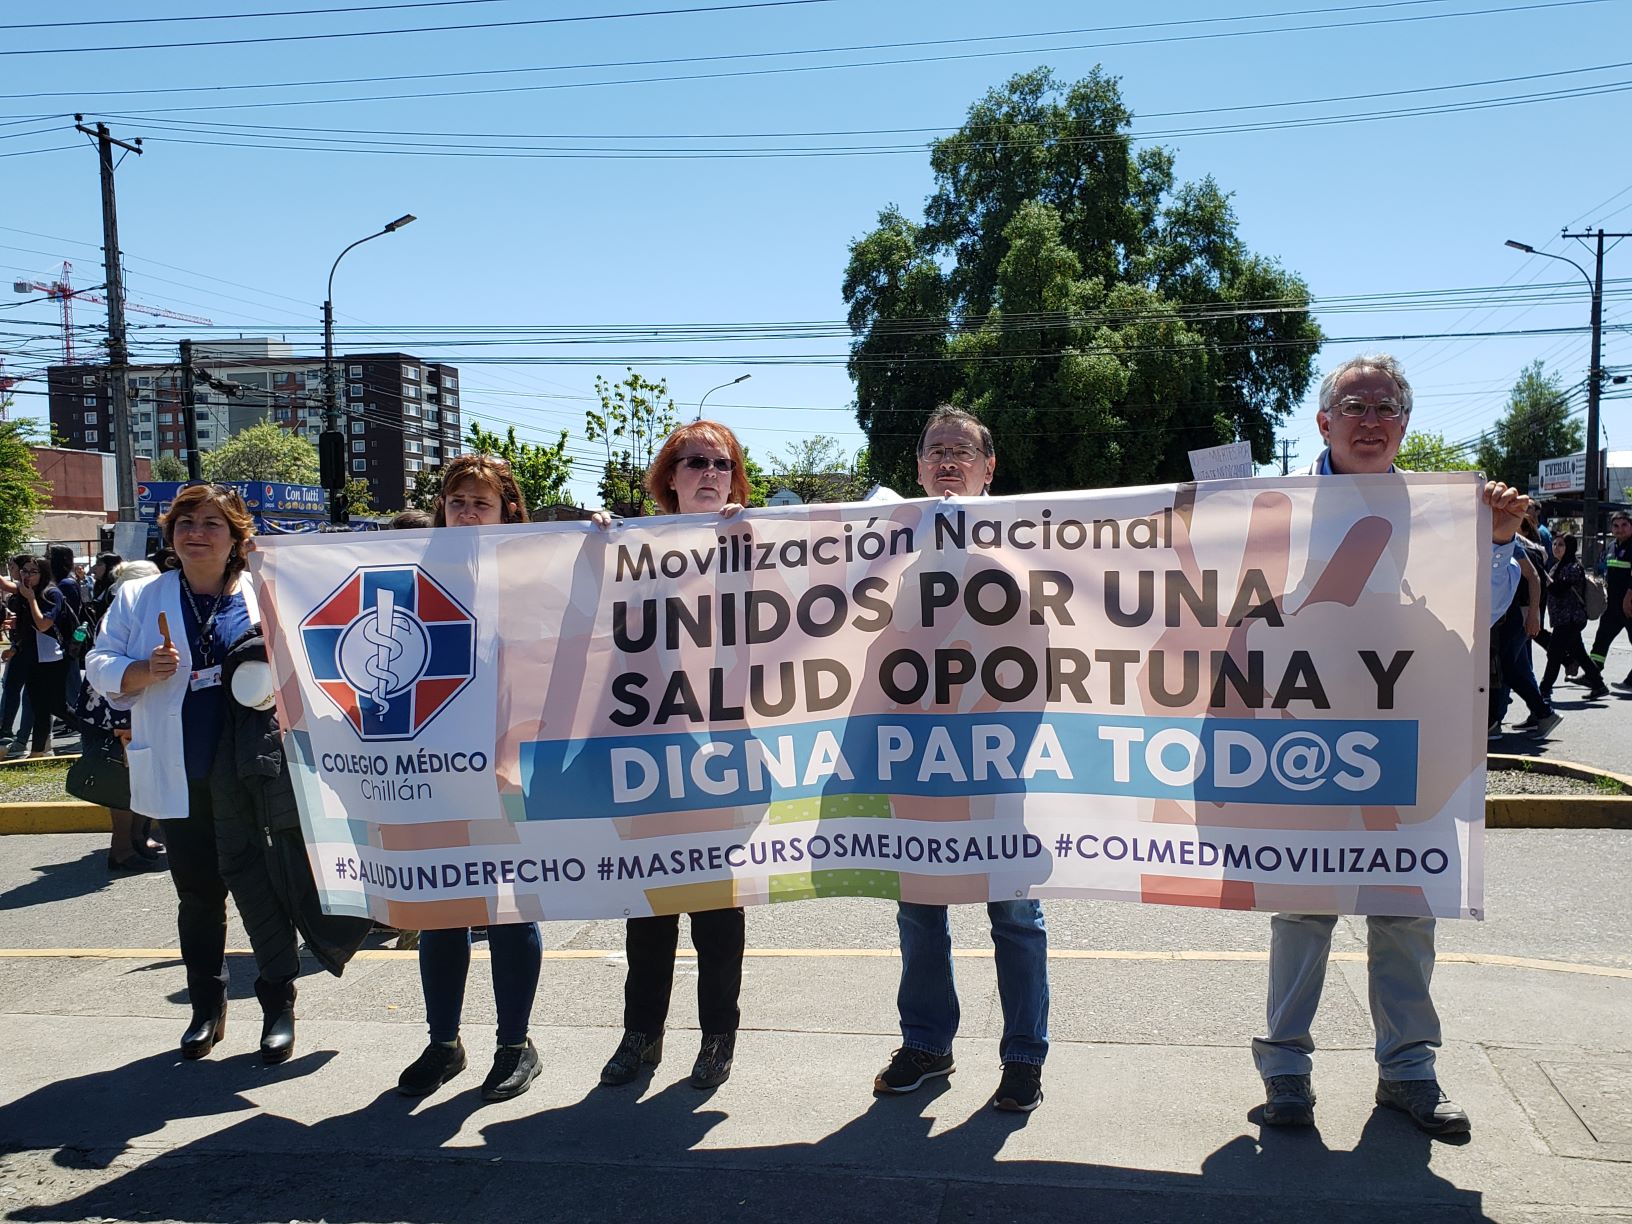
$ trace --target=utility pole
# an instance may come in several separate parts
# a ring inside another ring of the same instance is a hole
[[[1588,397],[1582,527],[1584,561],[1590,569],[1599,559],[1599,527],[1600,475],[1599,471],[1600,399],[1604,373],[1601,362],[1603,265],[1606,239],[1632,238],[1632,233],[1608,233],[1600,229],[1573,233],[1562,231],[1562,238],[1595,242],[1595,273],[1590,274],[1572,259],[1565,256],[1537,250],[1531,245],[1510,239],[1504,245],[1525,253],[1566,262],[1577,269],[1587,282],[1591,295],[1591,348],[1588,377]]]
[[[1603,269],[1606,239],[1624,239],[1632,236],[1626,233],[1607,234],[1601,227],[1595,231],[1563,232],[1561,236],[1567,239],[1595,240],[1595,268],[1591,283],[1591,347],[1589,360],[1585,468],[1583,496],[1583,530],[1587,566],[1595,566],[1599,558],[1600,439],[1600,398],[1604,373],[1601,362],[1602,348],[1602,301]]]
[[[183,339],[180,343],[180,358],[182,366],[181,398],[189,480],[201,481],[201,459],[199,455],[196,413],[195,372],[193,362],[192,341]]]
[[[114,146],[139,155],[143,152],[139,137],[132,144],[113,138],[107,126],[99,121],[94,130],[83,125],[84,115],[75,115],[75,129],[96,139],[99,155],[108,320],[109,392],[115,441],[116,473],[119,521],[134,522],[137,518],[134,461],[134,438],[131,426],[127,370],[129,357],[126,339],[124,293],[117,224],[113,153]]]
[[[1281,442],[1281,476],[1288,476],[1290,472],[1290,463],[1293,456],[1291,449],[1291,442],[1290,438],[1282,437]]]

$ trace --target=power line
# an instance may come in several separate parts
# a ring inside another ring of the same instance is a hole
[[[301,137],[299,143],[283,138],[264,138],[252,133],[233,133],[238,139],[201,139],[216,134],[153,120],[151,115],[121,113],[110,116],[152,132],[188,134],[160,136],[171,144],[339,154],[439,158],[578,160],[757,160],[899,155],[921,155],[927,147],[922,143],[869,146],[797,146],[744,149],[698,148],[595,149],[457,144],[423,147],[426,142],[391,142],[350,139],[325,143],[323,137]],[[1328,116],[1308,116],[1139,132],[1120,132],[1077,137],[1033,137],[1025,139],[969,140],[970,148],[986,149],[1041,144],[1091,147],[1100,144],[1137,143],[1201,136],[1314,128],[1468,112],[1600,96],[1632,90],[1632,79],[1567,89]]]
[[[0,31],[118,26],[186,22],[203,22],[262,19],[272,17],[301,16],[353,13],[373,13],[395,10],[465,6],[480,4],[509,3],[514,0],[414,0],[414,2],[299,10],[279,10],[245,13],[103,19],[0,25]]]
[[[0,50],[0,56],[29,55],[49,55],[119,51],[137,51],[251,45],[392,36],[396,35],[531,27],[669,16],[791,7],[834,3],[838,0],[744,0],[738,3],[670,9],[659,9],[561,17],[551,17],[453,25],[320,33],[164,43],[52,48],[20,50]],[[1572,3],[1600,2],[1596,0],[1563,0]]]
[[[905,135],[947,135],[965,130],[978,134],[983,142],[992,139],[987,133],[1002,133],[1029,125],[1001,123],[898,128],[755,132],[655,133],[576,133],[467,132],[431,130],[329,127],[305,125],[265,125],[203,120],[169,120],[175,129],[210,134],[247,136],[326,133],[335,136],[433,137],[468,140],[658,141],[799,139]],[[1513,76],[1362,93],[1170,111],[1140,111],[1138,118],[1145,120],[1331,104],[1487,87],[1632,68],[1632,60]],[[141,119],[174,112],[163,109],[141,113],[117,113],[114,118]],[[337,101],[366,101],[374,99],[341,99]],[[236,109],[211,107],[182,109]],[[676,61],[635,61],[645,63]]]

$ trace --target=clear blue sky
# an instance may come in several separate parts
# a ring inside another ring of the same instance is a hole
[[[1014,73],[1047,63],[1068,81],[1100,64],[1120,78],[1136,131],[1174,150],[1181,179],[1213,175],[1233,196],[1246,242],[1302,275],[1320,300],[1379,295],[1384,307],[1320,311],[1329,337],[1576,328],[1572,334],[1328,344],[1323,367],[1363,348],[1392,348],[1418,387],[1414,426],[1467,439],[1497,416],[1518,370],[1541,357],[1573,386],[1585,377],[1588,294],[1573,268],[1503,248],[1510,237],[1591,263],[1559,230],[1593,224],[1632,230],[1632,7],[1623,1],[1424,0],[1350,7],[1308,0],[1120,4],[854,0],[498,28],[180,48],[44,54],[41,49],[284,37],[683,8],[681,0],[581,0],[546,6],[506,0],[391,7],[353,0],[354,13],[20,30],[22,22],[236,13],[197,4],[10,6],[0,20],[0,349],[13,375],[56,360],[55,308],[11,293],[13,278],[49,279],[67,257],[81,286],[101,283],[96,155],[70,128],[76,110],[146,145],[119,168],[119,214],[131,301],[207,316],[246,335],[283,334],[313,353],[328,265],[343,246],[406,211],[420,221],[347,256],[335,283],[341,349],[398,347],[461,366],[466,414],[537,440],[567,427],[580,462],[577,496],[592,503],[596,462],[581,425],[597,372],[620,378],[625,363],[666,379],[684,417],[708,388],[748,371],[753,380],[713,396],[708,411],[733,426],[762,461],[815,432],[858,446],[843,335],[767,341],[477,344],[470,334],[431,338],[406,329],[842,321],[846,248],[892,202],[916,215],[933,186],[924,149],[839,156],[713,157],[708,150],[913,146],[957,125],[973,100]],[[472,144],[500,153],[527,147],[687,150],[681,158],[402,156],[359,153],[357,140]],[[1632,368],[1632,242],[1609,256],[1605,365]],[[137,356],[167,357],[187,328],[132,314]],[[1471,104],[1475,109],[1252,131],[1205,129]],[[1506,285],[1484,303],[1400,305],[1403,295]],[[1319,449],[1311,399],[1285,429],[1305,462]],[[1605,401],[1609,445],[1632,448],[1625,400]],[[345,0],[241,0],[258,9],[339,9]],[[274,88],[281,83],[388,76],[395,81]],[[1529,284],[1562,286],[1540,300],[1518,300]],[[20,413],[42,414],[43,397],[18,394]],[[80,304],[76,323],[103,323],[100,308]],[[310,129],[244,133],[207,124]],[[1579,96],[1485,106],[1562,90]],[[886,135],[784,135],[934,129]]]

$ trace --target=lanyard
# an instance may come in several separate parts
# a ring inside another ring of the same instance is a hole
[[[183,607],[189,612],[198,631],[198,645],[202,658],[199,666],[207,667],[213,665],[216,636],[216,622],[227,597],[226,587],[209,601],[207,617],[201,609],[201,600],[193,591],[183,573],[180,577],[181,588],[186,596]]]

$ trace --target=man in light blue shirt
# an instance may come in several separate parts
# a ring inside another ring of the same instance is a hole
[[[1436,1078],[1434,1052],[1441,1043],[1439,1020],[1431,998],[1435,923],[1431,917],[1367,916],[1368,974],[1379,1070],[1376,1103],[1405,1112],[1420,1129],[1435,1135],[1465,1134],[1471,1129],[1467,1114],[1446,1096]],[[1272,919],[1266,1036],[1253,1040],[1254,1060],[1267,1088],[1262,1120],[1271,1125],[1313,1125],[1315,1099],[1311,1076],[1314,1045],[1310,1032],[1322,989],[1336,915],[1275,914]],[[1321,383],[1317,421],[1327,447],[1304,474],[1326,476],[1395,472],[1394,461],[1409,424],[1413,393],[1396,359],[1385,354],[1359,356],[1334,368]],[[1487,482],[1480,495],[1494,513],[1489,571],[1492,622],[1508,608],[1520,579],[1512,542],[1530,502],[1524,494],[1499,482]]]

